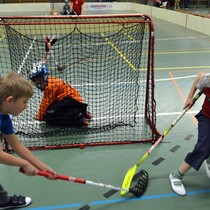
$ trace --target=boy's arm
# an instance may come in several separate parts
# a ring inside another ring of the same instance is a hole
[[[4,152],[1,143],[0,146],[0,164],[3,164],[12,166],[25,167],[28,163],[27,161],[16,157],[8,153]]]
[[[23,145],[20,142],[15,134],[12,134],[8,135],[4,134],[4,136],[7,142],[12,148],[17,155],[21,157],[22,158],[17,158],[11,155],[9,157],[7,153],[2,155],[4,157],[4,164],[22,167],[27,175],[35,175],[39,169],[40,170],[47,171],[54,175],[57,173],[52,169],[39,160]],[[8,160],[5,159],[6,157]],[[52,177],[49,178],[52,179]]]
[[[38,171],[37,168],[36,168],[27,161],[21,158],[16,157],[8,153],[4,152],[1,143],[0,145],[0,163],[6,165],[12,166],[16,166],[20,168],[23,168],[26,172],[25,174],[29,176],[33,176],[36,175],[37,171]]]
[[[189,93],[183,109],[188,108],[186,107],[191,108],[193,104],[193,98],[195,93],[197,89],[197,88],[196,86],[202,77],[205,76],[205,73],[202,72],[198,74],[195,79],[192,85],[191,89]]]

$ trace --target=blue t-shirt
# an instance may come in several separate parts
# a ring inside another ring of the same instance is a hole
[[[7,134],[14,134],[14,131],[12,121],[9,115],[8,114],[6,115],[2,115],[1,111],[0,114],[0,133]]]

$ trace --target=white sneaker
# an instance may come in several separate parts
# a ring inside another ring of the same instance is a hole
[[[210,165],[209,160],[206,159],[204,162],[205,166],[205,170],[208,177],[210,180]]]
[[[174,192],[181,196],[182,196],[186,195],[186,191],[184,185],[183,185],[181,180],[172,176],[173,171],[169,176],[169,181],[170,179],[171,186]]]

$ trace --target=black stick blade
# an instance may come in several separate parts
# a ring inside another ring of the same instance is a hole
[[[149,177],[148,173],[144,170],[143,169],[136,175],[138,176],[137,178],[135,174],[135,181],[134,178],[131,182],[131,189],[130,187],[129,192],[133,193],[136,197],[139,197],[143,195],[147,188]]]

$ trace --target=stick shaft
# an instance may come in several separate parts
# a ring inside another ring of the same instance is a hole
[[[163,139],[169,132],[178,122],[184,115],[189,109],[190,108],[187,108],[182,111],[182,112],[171,124],[158,139],[152,146],[143,156],[137,163],[137,165],[136,163],[137,167],[143,162],[152,151]],[[193,101],[193,105],[202,94],[202,91],[201,91],[194,97]]]
[[[129,189],[121,188],[122,187],[117,187],[112,185],[100,183],[98,183],[86,180],[86,184],[87,184],[100,187],[107,188],[119,191],[124,191],[129,192]]]
[[[57,174],[56,177],[56,179],[62,180],[69,181],[82,184],[87,184],[100,187],[107,188],[115,190],[120,191],[130,192],[129,189],[122,188],[107,184],[99,183],[83,179],[74,177],[67,176],[59,174]],[[39,171],[38,170],[37,175],[47,177],[53,174],[50,173],[45,171]],[[19,172],[24,173],[24,171],[21,167]]]

